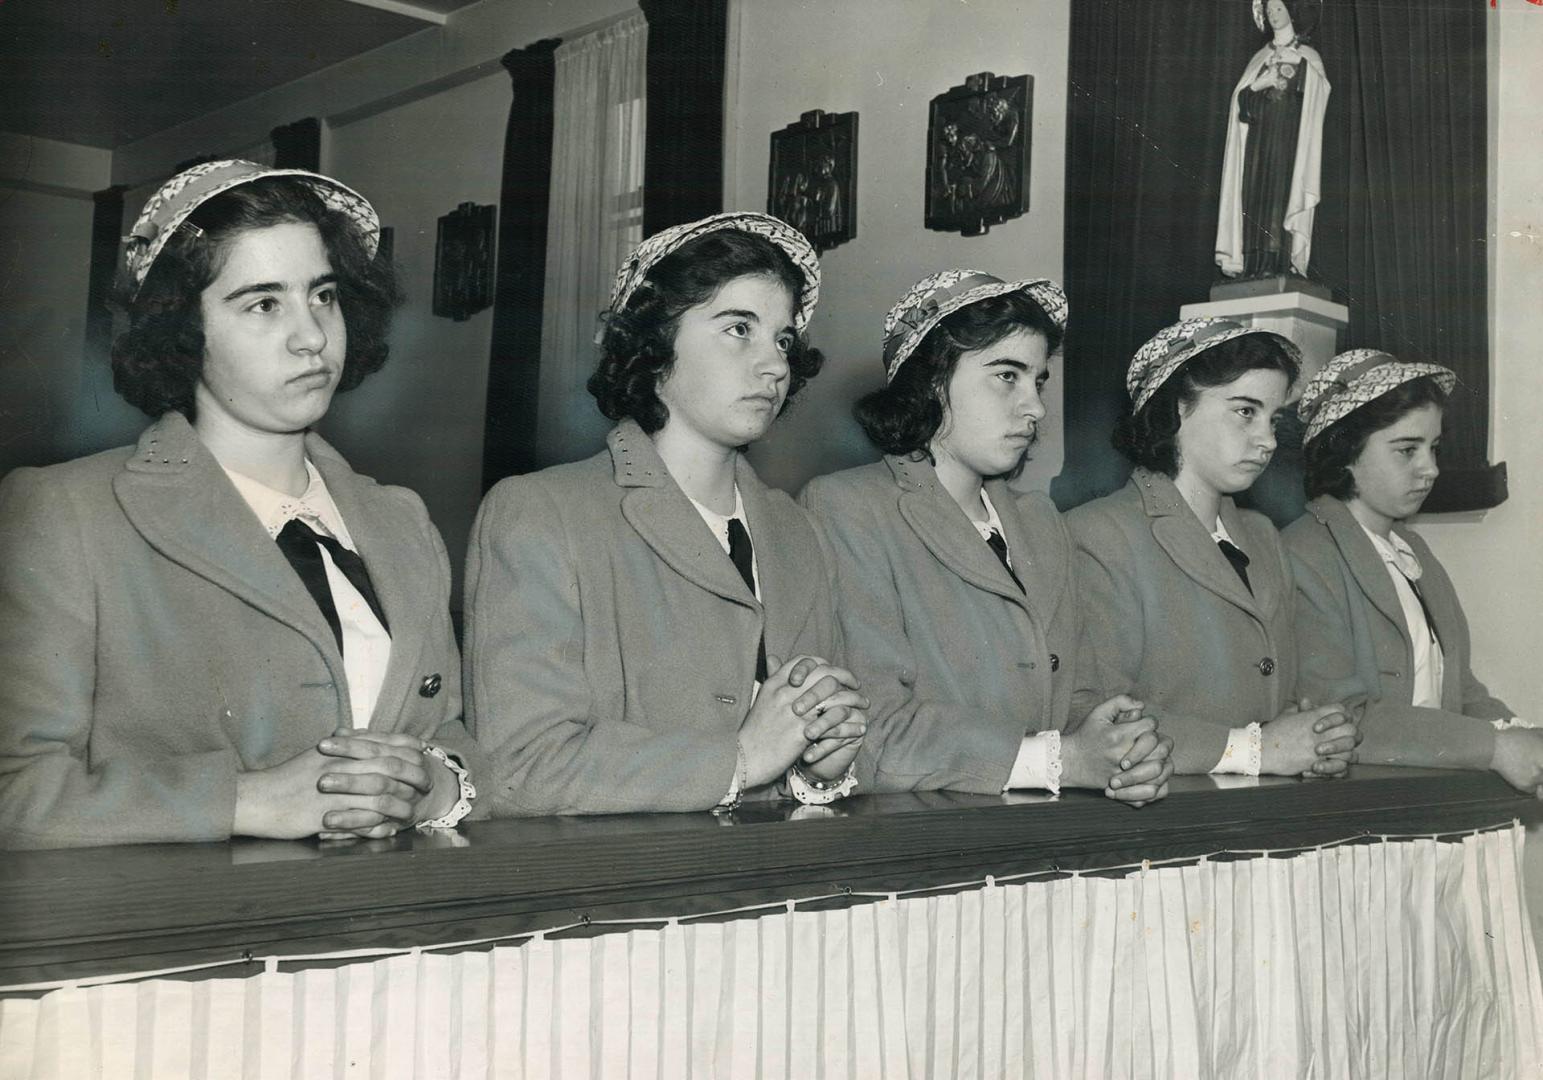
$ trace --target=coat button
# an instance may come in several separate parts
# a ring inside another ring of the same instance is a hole
[[[440,673],[435,673],[424,678],[420,686],[419,695],[425,698],[432,698],[438,694],[442,685],[442,679]]]
[[[1266,656],[1260,660],[1257,666],[1262,676],[1268,677],[1275,671],[1276,663],[1273,658]]]
[[[1059,670],[1061,662],[1059,657],[1056,653],[1051,653],[1049,658],[1050,660],[1050,669],[1053,674]]]

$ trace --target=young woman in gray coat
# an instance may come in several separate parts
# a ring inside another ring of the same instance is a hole
[[[1303,692],[1324,700],[1343,701],[1364,732],[1358,759],[1387,764],[1494,770],[1519,789],[1543,795],[1543,732],[1517,725],[1510,707],[1490,694],[1472,671],[1468,623],[1449,577],[1422,538],[1404,524],[1421,507],[1440,471],[1437,458],[1446,399],[1457,379],[1449,369],[1425,362],[1402,362],[1381,350],[1356,349],[1337,356],[1308,382],[1298,409],[1305,422],[1307,513],[1283,532],[1298,593],[1296,626]]]
[[[740,450],[764,435],[789,399],[818,371],[822,358],[804,339],[820,284],[816,255],[801,235],[777,218],[732,212],[666,230],[646,240],[621,267],[605,321],[599,366],[589,385],[605,415],[618,422],[605,449],[590,459],[503,481],[487,495],[475,526],[467,573],[466,684],[474,727],[496,763],[484,794],[505,814],[707,810],[788,794],[806,803],[827,803],[854,790],[849,767],[864,731],[866,702],[850,673],[829,663],[840,647],[819,542],[806,516],[786,496],[762,484]]]
[[[336,391],[350,388],[383,363],[396,286],[389,267],[375,259],[379,222],[367,201],[329,177],[221,160],[186,170],[151,195],[126,244],[124,286],[130,325],[113,345],[114,386],[156,419],[137,445],[42,469],[17,469],[0,484],[0,845],[25,847],[223,839],[235,834],[283,838],[385,836],[412,825],[451,824],[470,810],[474,749],[461,722],[457,653],[448,616],[449,569],[443,545],[417,496],[361,477],[309,428],[323,417]]]
[[[1143,700],[1175,744],[1176,772],[1329,776],[1343,773],[1359,735],[1336,701],[1316,707],[1296,698],[1295,598],[1288,564],[1275,529],[1262,515],[1236,508],[1231,497],[1249,487],[1268,464],[1276,445],[1274,428],[1301,363],[1298,349],[1285,337],[1224,320],[1197,318],[1165,328],[1137,352],[1126,376],[1133,409],[1115,431],[1115,445],[1137,465],[1125,489],[1077,508],[1066,518],[1077,548],[1077,573],[1086,611],[1086,672],[1092,686],[1127,691]]]
[[[946,788],[995,794],[1011,789],[1059,790],[1062,786],[1089,787],[1137,805],[1163,796],[1169,774],[1168,744],[1134,699],[1118,696],[1091,710],[1072,701],[1081,613],[1065,527],[1047,497],[1013,493],[1007,482],[1019,473],[1046,411],[1040,395],[1064,329],[1067,307],[1061,288],[1046,279],[1006,282],[977,270],[945,270],[923,279],[891,310],[885,324],[886,386],[858,402],[857,417],[872,441],[887,454],[882,462],[815,479],[801,495],[831,547],[841,624],[851,663],[872,703],[872,724],[859,759],[859,778],[879,791]]]

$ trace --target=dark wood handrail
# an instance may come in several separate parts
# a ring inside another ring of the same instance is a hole
[[[347,949],[425,947],[619,918],[684,917],[791,898],[941,888],[992,876],[1087,871],[1229,851],[1296,849],[1366,836],[1461,832],[1529,816],[1539,807],[1490,773],[1358,766],[1349,780],[1321,781],[1178,777],[1167,800],[1137,811],[1083,791],[1052,800],[1038,796],[985,797],[938,793],[857,797],[828,814],[763,803],[723,819],[706,813],[485,821],[453,834],[412,833],[386,841],[350,845],[239,840],[226,843],[0,852],[0,986],[151,970],[248,957],[295,956]],[[240,975],[256,968],[238,963],[209,974]]]

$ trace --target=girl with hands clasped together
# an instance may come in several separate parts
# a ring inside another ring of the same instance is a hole
[[[1073,701],[1082,605],[1072,573],[1070,543],[1059,515],[1044,495],[1016,495],[1007,483],[1020,472],[1046,410],[1040,395],[1064,330],[1068,305],[1059,286],[1044,279],[1008,282],[975,270],[945,270],[922,279],[891,309],[884,325],[885,387],[859,401],[856,418],[886,457],[878,463],[815,479],[800,496],[828,541],[846,652],[872,702],[872,726],[858,758],[858,778],[874,790],[953,789],[995,794],[1011,789],[1093,788],[1137,805],[1163,796],[1171,770],[1170,745],[1138,701],[1122,694],[1101,703]]]
[[[1141,698],[1174,740],[1176,772],[1332,776],[1343,774],[1361,735],[1340,704],[1294,699],[1297,676],[1293,581],[1277,532],[1262,515],[1237,509],[1231,497],[1252,485],[1274,455],[1276,423],[1300,366],[1300,352],[1287,338],[1222,319],[1196,318],[1165,328],[1136,353],[1126,379],[1134,410],[1117,426],[1114,445],[1137,465],[1125,489],[1069,512],[1086,615],[1084,676],[1095,687],[1125,690]]]
[[[806,803],[827,803],[855,789],[851,766],[866,729],[868,700],[853,673],[832,663],[838,636],[818,539],[805,514],[784,495],[763,485],[743,456],[823,362],[804,336],[820,287],[817,256],[802,235],[776,218],[749,212],[717,215],[650,236],[621,266],[603,324],[600,363],[588,385],[604,415],[618,422],[604,451],[587,460],[501,481],[486,497],[474,530],[467,571],[466,681],[475,730],[495,761],[489,797],[498,813],[527,814],[702,810],[788,794]]]
[[[371,204],[330,177],[219,160],[183,171],[152,194],[126,242],[121,289],[130,325],[113,345],[114,387],[155,420],[137,445],[42,469],[17,469],[0,486],[0,840],[27,847],[260,837],[383,837],[406,827],[454,824],[472,808],[475,749],[461,722],[457,652],[448,615],[449,567],[441,540],[416,495],[363,478],[310,429],[325,415],[335,392],[351,388],[386,361],[386,328],[399,293],[389,265],[375,258],[380,226]]]
[[[1543,796],[1543,733],[1519,722],[1507,705],[1493,697],[1471,671],[1468,624],[1450,579],[1425,542],[1404,523],[1419,510],[1440,472],[1437,460],[1445,405],[1457,379],[1451,370],[1431,363],[1405,362],[1378,350],[1358,349],[1338,355],[1309,381],[1297,410],[1305,422],[1307,513],[1283,532],[1298,591],[1297,638],[1303,689],[1325,700],[1342,700],[1364,733],[1359,760],[1388,764],[1494,770],[1518,789]]]

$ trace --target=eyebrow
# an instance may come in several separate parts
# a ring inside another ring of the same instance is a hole
[[[1242,403],[1251,405],[1261,410],[1265,407],[1262,400],[1246,395],[1232,395],[1227,399],[1229,403]],[[1287,406],[1285,403],[1273,410],[1270,414],[1272,418],[1279,417],[1287,413]]]
[[[755,322],[760,322],[759,317],[755,312],[745,309],[724,309],[714,313],[713,318],[733,317]]]
[[[281,292],[285,290],[285,284],[281,282],[260,282],[242,286],[222,298],[226,302],[237,299],[246,295],[260,293]],[[328,272],[311,280],[306,291],[312,291],[325,284],[335,284],[338,279],[336,272]]]

